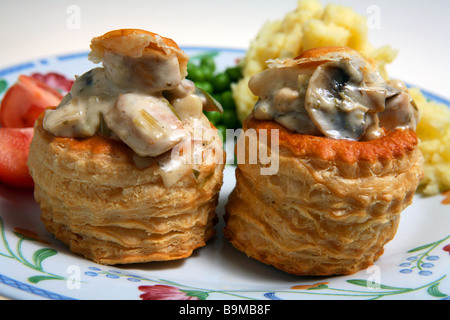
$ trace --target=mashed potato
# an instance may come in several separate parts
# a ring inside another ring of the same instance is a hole
[[[299,0],[297,9],[288,13],[282,20],[270,21],[265,24],[251,44],[242,62],[243,78],[233,86],[233,94],[237,107],[238,118],[242,122],[251,111],[256,100],[248,88],[248,81],[253,75],[266,69],[266,63],[267,59],[286,58],[294,58],[303,51],[316,47],[325,46],[347,46],[360,51],[366,56],[377,61],[383,76],[388,77],[384,66],[393,61],[398,52],[387,46],[375,49],[368,43],[368,29],[365,17],[358,14],[352,8],[334,4],[329,4],[323,7],[319,0]]]
[[[419,186],[419,191],[426,195],[434,195],[445,190],[450,189],[450,109],[446,105],[427,100],[420,90],[412,87],[409,91],[419,108],[421,113],[421,118],[416,131],[419,138],[419,146],[424,156],[424,178]]]

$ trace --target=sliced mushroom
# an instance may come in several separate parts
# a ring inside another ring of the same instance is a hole
[[[275,117],[275,121],[282,125],[290,130],[300,133],[304,134],[315,135],[321,135],[321,133],[315,125],[311,121],[307,113],[295,112],[286,114],[282,114]]]
[[[370,109],[360,103],[361,94],[359,88],[363,78],[361,71],[356,68],[347,60],[336,62],[331,62],[320,65],[313,74],[309,82],[305,100],[305,107],[311,119],[321,132],[328,137],[339,139],[359,140],[365,131],[365,114]]]
[[[249,87],[255,95],[259,95],[259,99],[255,105],[253,111],[255,118],[262,120],[274,120],[290,130],[296,132],[307,134],[315,134],[320,133],[311,122],[309,116],[304,107],[305,97],[309,79],[312,73],[308,68],[300,68],[295,65],[292,67],[285,67],[285,66],[269,69],[251,78],[249,83]]]
[[[391,81],[387,83],[380,74],[376,66],[354,53],[350,54],[340,52],[318,59],[302,58],[298,59],[275,60],[270,63],[268,69],[252,77],[249,82],[249,89],[259,98],[253,109],[254,117],[261,120],[274,120],[292,131],[305,134],[321,135],[337,139],[360,140],[368,140],[375,139],[384,135],[385,129],[390,130],[409,127],[415,129],[418,119],[418,110],[401,81]]]
[[[400,128],[410,128],[415,130],[419,119],[419,111],[416,104],[409,94],[404,83],[398,80],[393,80],[388,83],[395,93],[389,96],[386,100],[386,106],[384,112],[379,114],[380,126],[381,126],[389,130],[394,130]]]
[[[113,106],[116,100],[118,93],[111,88],[111,83],[105,79],[105,73],[103,68],[95,68],[77,77],[70,91],[63,99],[57,109],[46,111],[43,125],[45,129],[53,134],[58,136],[82,138],[94,135],[100,128],[102,112]]]

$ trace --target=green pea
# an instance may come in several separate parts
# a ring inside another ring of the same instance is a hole
[[[206,81],[212,81],[214,73],[214,68],[210,67],[212,66],[204,65],[206,66],[201,66],[199,67],[201,70],[203,74],[203,80]]]
[[[237,82],[241,77],[242,79],[242,70],[240,66],[236,66],[234,67],[230,67],[225,70],[225,71],[230,79],[231,82]]]
[[[227,127],[227,128],[234,129],[239,127],[239,122],[238,120],[236,111],[232,109],[224,109],[223,114],[222,112],[221,122],[219,122]]]
[[[228,89],[230,85],[230,80],[227,74],[225,73],[218,73],[213,77],[212,82],[214,89],[215,92],[222,92]]]
[[[188,62],[187,71],[188,73],[187,78],[195,82],[198,81],[204,81],[205,75],[204,76],[204,71],[199,67],[193,64],[189,63]]]
[[[220,96],[219,102],[220,101],[223,108],[226,109],[235,109],[235,103],[232,94],[231,90],[226,90],[228,91],[224,91]]]
[[[207,92],[207,93],[212,94],[214,90],[213,86],[210,82],[206,81],[195,81],[195,85],[200,88]]]
[[[210,111],[204,111],[204,113],[210,122],[214,125],[218,124],[221,119],[221,114],[220,112]]]
[[[214,93],[214,92],[210,95],[221,104],[222,104],[222,95],[219,93]]]
[[[200,66],[209,68],[210,69],[214,72],[216,67],[214,59],[212,56],[205,56],[201,58],[200,62]]]

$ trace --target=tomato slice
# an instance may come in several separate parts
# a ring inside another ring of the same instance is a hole
[[[74,81],[65,77],[64,75],[54,72],[50,72],[45,74],[39,73],[32,73],[31,77],[40,81],[44,83],[50,87],[57,90],[62,93],[65,94],[70,91]]]
[[[59,104],[63,97],[61,93],[42,82],[32,77],[20,75],[17,83],[8,89],[3,98],[0,109],[0,123],[2,127],[11,128],[18,128],[33,127],[35,121],[41,112],[42,113],[48,106],[56,106]]]
[[[34,184],[29,172],[27,164],[29,149],[32,140],[34,129],[32,128],[0,128],[0,181],[10,185],[22,188],[33,188]]]

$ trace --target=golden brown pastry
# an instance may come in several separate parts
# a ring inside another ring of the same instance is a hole
[[[226,209],[224,234],[235,247],[255,259],[295,275],[321,275],[350,274],[370,266],[383,252],[384,245],[394,237],[400,220],[400,213],[410,204],[422,175],[422,156],[417,146],[417,138],[414,131],[418,118],[417,109],[403,86],[398,82],[386,83],[377,73],[376,66],[352,49],[331,47],[312,50],[293,60],[273,61],[270,68],[252,79],[248,86],[260,98],[252,113],[244,122],[242,134],[236,148],[238,153],[246,139],[244,157],[239,158],[236,173],[236,186],[229,198]],[[272,161],[278,160],[277,173],[261,174],[267,163],[250,161],[252,142],[260,149],[268,149]],[[279,136],[268,143],[260,137],[270,136],[273,131]]]
[[[202,109],[207,103],[203,93],[196,91],[193,83],[185,79],[187,56],[173,41],[143,30],[127,29],[114,31],[93,39],[90,57],[96,62],[103,62],[103,67],[95,68],[77,78],[71,91],[56,109],[50,109],[36,122],[34,138],[31,145],[28,165],[35,184],[35,197],[41,208],[41,218],[48,230],[69,246],[72,251],[101,264],[119,264],[179,259],[189,257],[195,249],[203,246],[214,234],[214,225],[217,219],[215,211],[222,182],[225,155],[217,131],[203,114]]]

